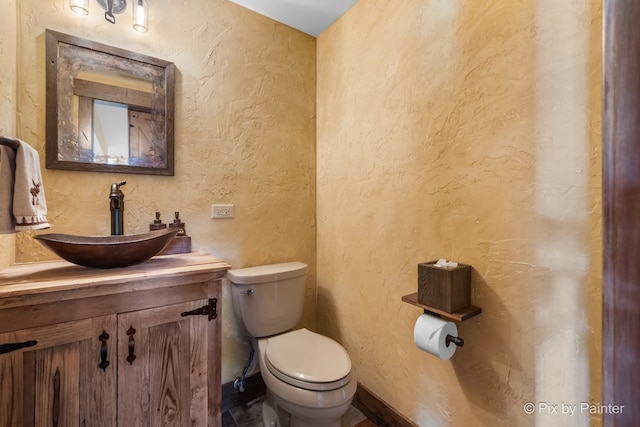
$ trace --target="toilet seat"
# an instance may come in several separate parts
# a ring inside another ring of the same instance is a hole
[[[303,328],[267,339],[265,353],[265,363],[270,372],[280,380],[294,386],[308,390],[319,391],[327,391],[341,388],[351,380],[351,362],[345,349],[337,342],[329,338]]]

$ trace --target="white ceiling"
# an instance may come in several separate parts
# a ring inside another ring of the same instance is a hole
[[[316,37],[355,4],[359,0],[230,0],[233,2],[263,15]]]

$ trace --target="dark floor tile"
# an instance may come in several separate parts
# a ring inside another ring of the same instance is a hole
[[[234,420],[229,411],[226,411],[222,413],[222,418],[221,427],[238,427]]]
[[[230,409],[229,411],[237,426],[242,427],[263,427],[262,418],[262,407],[261,403],[263,398],[258,398],[251,402]]]

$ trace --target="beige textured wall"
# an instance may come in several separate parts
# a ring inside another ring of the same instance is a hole
[[[572,415],[548,414],[538,405],[533,414],[524,413],[525,402],[575,405],[601,402],[601,118],[601,5],[599,1],[503,0],[493,2],[434,0],[362,0],[318,39],[317,204],[317,321],[319,330],[341,341],[350,354],[359,382],[421,426],[555,426],[600,424],[600,417],[578,412]],[[418,350],[413,343],[413,325],[421,310],[400,301],[401,296],[417,291],[417,263],[444,257],[473,265],[472,302],[484,309],[482,315],[457,325],[466,344],[447,362]]]
[[[0,16],[0,63],[3,65],[0,68],[0,135],[4,135],[11,136],[15,135],[16,119],[16,0],[10,0],[2,6],[3,10]],[[0,234],[0,270],[12,264],[15,260],[15,235],[4,235]]]
[[[45,106],[44,32],[47,28],[172,61],[177,67],[176,98],[176,176],[167,177],[44,170],[44,180],[52,232],[79,234],[109,234],[109,183],[125,180],[125,232],[132,233],[147,231],[156,211],[160,211],[165,221],[172,219],[174,211],[179,211],[195,248],[203,249],[237,267],[298,260],[310,264],[304,324],[314,328],[315,248],[315,39],[224,0],[183,1],[157,0],[150,2],[150,32],[141,35],[131,28],[131,11],[118,16],[116,25],[107,23],[95,2],[90,1],[91,13],[84,18],[69,11],[68,1],[21,0],[18,5],[18,38],[17,92],[18,136],[38,148],[44,168]],[[229,381],[239,375],[249,354],[247,342],[239,336],[232,309],[228,283],[223,290],[223,381]],[[17,239],[17,261],[29,261],[54,258],[28,234],[22,232]],[[235,203],[234,220],[210,220],[210,203]]]

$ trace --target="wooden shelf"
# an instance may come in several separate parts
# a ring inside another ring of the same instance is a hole
[[[451,313],[422,304],[418,302],[418,292],[401,297],[402,301],[421,308],[430,314],[436,315],[438,317],[446,318],[458,321],[464,321],[481,313],[483,309],[473,306],[468,306],[456,312]]]

